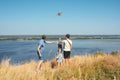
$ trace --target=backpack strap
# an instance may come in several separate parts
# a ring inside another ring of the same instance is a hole
[[[66,39],[70,46],[70,49],[72,49],[72,46],[70,42]]]

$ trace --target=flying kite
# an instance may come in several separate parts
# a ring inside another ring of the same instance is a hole
[[[57,16],[61,16],[62,14],[62,12],[58,12],[57,15]]]

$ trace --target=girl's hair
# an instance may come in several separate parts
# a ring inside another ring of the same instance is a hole
[[[58,48],[60,48],[62,52],[62,44],[59,43],[58,46]]]

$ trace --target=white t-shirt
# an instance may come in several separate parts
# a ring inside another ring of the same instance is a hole
[[[62,50],[67,51],[71,51],[71,48],[70,43],[72,46],[72,41],[69,39],[61,41],[64,43],[64,49]],[[69,42],[68,43],[68,41],[69,41]]]

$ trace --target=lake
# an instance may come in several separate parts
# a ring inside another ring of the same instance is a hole
[[[0,61],[7,58],[9,58],[12,60],[9,62],[14,63],[21,63],[27,61],[34,60],[38,60],[37,54],[36,52],[37,48],[38,40],[7,40],[3,41],[0,41]],[[120,39],[84,39],[80,40],[73,40],[73,45],[72,54],[71,54],[72,56],[77,55],[81,55],[92,54],[98,51],[107,52],[105,53],[110,53],[114,51],[120,51]],[[45,48],[46,60],[50,60],[51,59],[56,55],[57,51],[57,44],[47,44]]]

